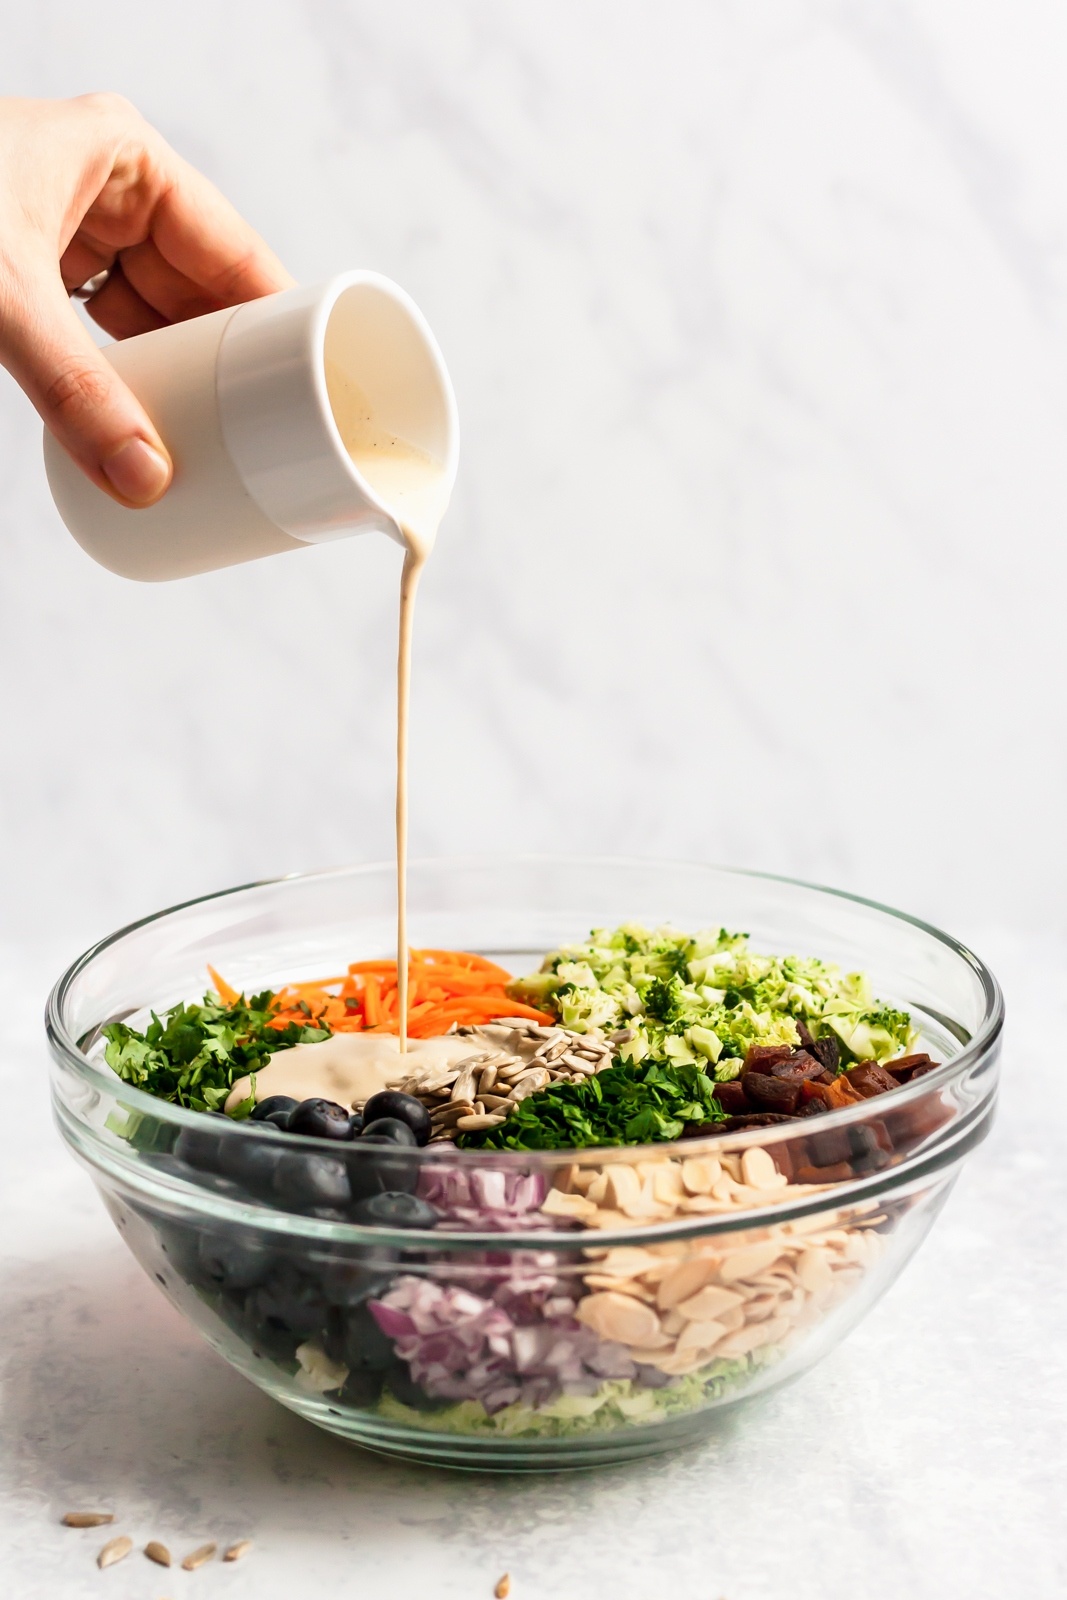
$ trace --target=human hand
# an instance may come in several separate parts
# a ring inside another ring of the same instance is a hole
[[[63,101],[0,99],[0,359],[30,397],[47,426],[94,483],[125,505],[139,508],[157,501],[171,481],[172,465],[166,448],[139,402],[101,354],[71,304],[69,294],[106,269],[107,282],[85,302],[90,317],[118,340],[289,287],[293,281],[272,252],[209,182],[177,155],[128,102],[112,94],[93,94]]]

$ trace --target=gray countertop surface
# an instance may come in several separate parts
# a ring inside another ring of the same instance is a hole
[[[331,1439],[277,1406],[225,1365],[166,1302],[126,1252],[85,1175],[63,1149],[49,1119],[39,1004],[48,976],[40,962],[11,953],[5,967],[4,1099],[20,1133],[2,1165],[4,1385],[0,1562],[8,1593],[22,1597],[111,1595],[115,1600],[310,1595],[488,1597],[502,1572],[511,1572],[513,1600],[626,1600],[674,1590],[688,1600],[943,1600],[1045,1599],[1067,1592],[1063,1489],[1067,1476],[1064,1215],[1067,1125],[1057,1080],[1065,1028],[1064,951],[1000,931],[981,948],[1006,984],[1010,1019],[1000,1117],[990,1140],[971,1158],[930,1237],[893,1289],[843,1345],[807,1378],[736,1413],[702,1447],[626,1468],[528,1478],[455,1474],[394,1465]],[[93,1561],[105,1534],[59,1527],[65,1509],[104,1505],[138,1544],[156,1536],[180,1555],[207,1539],[254,1538],[255,1548],[239,1566],[164,1572],[137,1553],[104,1574]]]

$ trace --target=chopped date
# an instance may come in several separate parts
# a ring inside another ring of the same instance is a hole
[[[794,1115],[771,1112],[755,1112],[729,1117],[715,1126],[716,1131],[736,1131],[747,1128],[772,1126],[796,1120]]]
[[[734,1080],[718,1084],[715,1090],[715,1097],[726,1112],[733,1115],[742,1114],[752,1108],[741,1080]]]
[[[840,1053],[837,1036],[831,1032],[816,1039],[803,1021],[798,1021],[797,1026],[802,1048],[819,1060],[824,1069],[832,1075],[836,1074],[839,1064]]]
[[[846,1072],[847,1080],[860,1096],[867,1098],[892,1090],[899,1086],[896,1078],[874,1060],[861,1062]]]
[[[777,1063],[791,1060],[797,1053],[794,1047],[788,1045],[776,1046],[761,1046],[755,1045],[749,1047],[745,1055],[743,1071],[746,1073],[751,1070],[767,1072]]]
[[[798,1050],[789,1057],[772,1063],[769,1070],[771,1075],[788,1081],[799,1082],[827,1075],[821,1062],[806,1050]]]
[[[760,1110],[791,1114],[795,1112],[801,1090],[800,1083],[773,1076],[769,1073],[753,1070],[745,1073],[742,1082],[744,1092],[751,1105]]]
[[[935,1069],[940,1063],[933,1061],[927,1053],[918,1053],[898,1058],[886,1064],[886,1069],[899,1084],[908,1082]]]

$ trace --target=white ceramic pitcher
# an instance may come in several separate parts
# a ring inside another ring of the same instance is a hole
[[[460,441],[452,384],[435,340],[418,307],[397,285],[376,273],[354,270],[313,288],[296,288],[111,344],[104,353],[144,406],[174,460],[173,483],[156,506],[127,510],[91,482],[46,431],[45,460],[50,489],[66,527],[92,558],[122,576],[151,582],[181,577],[375,529],[403,542],[396,514],[352,459],[342,434],[336,404],[338,384],[358,393],[374,429],[402,440],[440,464],[445,504],[454,482]]]

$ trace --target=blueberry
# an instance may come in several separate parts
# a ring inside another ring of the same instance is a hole
[[[197,1230],[183,1223],[174,1222],[158,1216],[152,1216],[151,1223],[155,1228],[161,1255],[180,1277],[194,1282],[199,1277],[199,1235]]]
[[[360,1368],[381,1372],[388,1368],[394,1357],[393,1340],[383,1333],[369,1308],[363,1305],[346,1311],[333,1311],[329,1316],[323,1341],[327,1355],[352,1369]]]
[[[414,1148],[418,1143],[417,1135],[408,1122],[395,1117],[380,1117],[372,1121],[365,1120],[364,1129],[360,1137],[361,1142],[390,1143]]]
[[[362,1132],[364,1125],[364,1117],[361,1113],[353,1112],[349,1120],[350,1131],[349,1138],[357,1138]]]
[[[283,1202],[303,1206],[347,1206],[351,1199],[351,1190],[347,1173],[342,1162],[331,1157],[292,1151],[281,1151],[273,1173],[272,1184],[273,1193]]]
[[[368,1125],[378,1119],[397,1119],[408,1124],[415,1135],[417,1144],[424,1147],[428,1142],[431,1132],[431,1116],[425,1106],[413,1096],[394,1090],[384,1090],[372,1096],[366,1103],[363,1114],[364,1124]]]
[[[283,1095],[271,1095],[255,1105],[250,1114],[251,1121],[272,1123],[284,1131],[288,1128],[290,1114],[295,1110],[299,1103],[294,1097]]]
[[[311,1098],[300,1102],[290,1113],[287,1130],[292,1133],[334,1140],[347,1140],[350,1136],[350,1111],[346,1108],[323,1098]]]
[[[418,1178],[419,1166],[414,1147],[397,1144],[393,1139],[373,1134],[356,1139],[350,1146],[346,1164],[353,1201],[388,1191],[414,1191]]]
[[[434,1402],[412,1378],[408,1364],[398,1357],[392,1362],[385,1375],[384,1382],[396,1400],[404,1405],[421,1410],[431,1410],[439,1408],[443,1402]]]
[[[438,1220],[438,1214],[432,1206],[409,1192],[383,1192],[360,1200],[353,1206],[351,1214],[353,1221],[402,1228],[432,1228]]]
[[[376,1249],[367,1252],[357,1261],[334,1260],[327,1266],[322,1279],[323,1290],[332,1306],[342,1308],[362,1305],[368,1299],[377,1298],[387,1290],[395,1275],[396,1252],[388,1249]]]
[[[185,1128],[178,1135],[174,1148],[174,1154],[185,1166],[206,1172],[217,1172],[219,1168],[219,1159],[223,1143],[222,1139],[208,1124],[208,1119],[232,1125],[230,1120],[221,1113],[211,1112],[201,1114],[204,1118],[204,1125]]]
[[[339,1398],[342,1404],[355,1408],[366,1408],[375,1404],[381,1395],[382,1381],[380,1374],[364,1369],[350,1370],[349,1375],[339,1394]]]
[[[282,1261],[270,1272],[265,1283],[249,1296],[246,1308],[258,1318],[259,1323],[280,1334],[284,1333],[301,1341],[320,1331],[327,1321],[328,1307],[320,1286],[304,1275],[289,1261]]]
[[[270,1269],[272,1258],[262,1241],[226,1232],[202,1233],[199,1242],[199,1274],[205,1282],[229,1290],[242,1290],[252,1288],[262,1283]]]
[[[279,1147],[282,1143],[281,1130],[271,1122],[256,1124],[254,1132],[250,1125],[234,1124],[235,1134],[225,1142],[219,1158],[219,1171],[253,1194],[264,1195],[271,1193],[276,1169],[282,1152]]]

